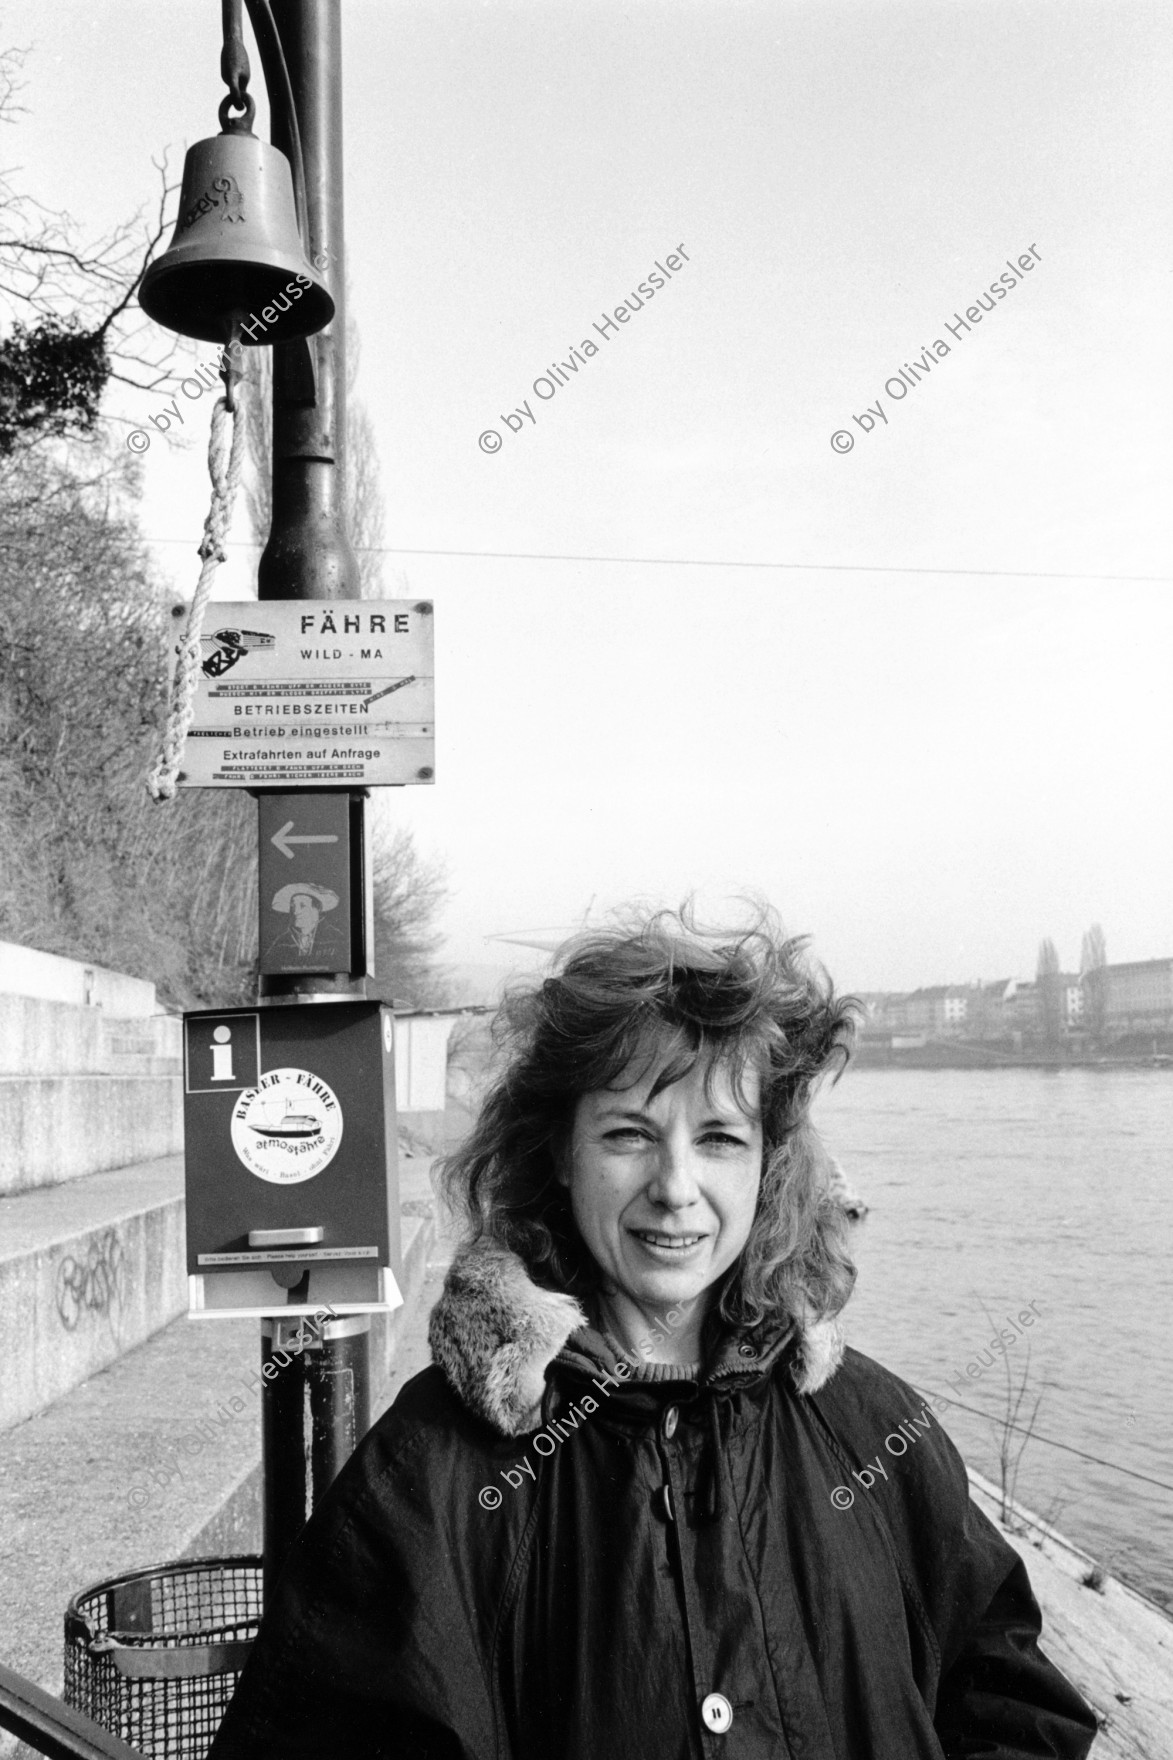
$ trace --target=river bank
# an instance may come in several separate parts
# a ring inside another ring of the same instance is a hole
[[[1099,1568],[1098,1562],[1017,1502],[1004,1512],[997,1486],[971,1469],[971,1496],[1025,1561],[1043,1616],[1042,1645],[1047,1655],[1078,1688],[1095,1711],[1101,1727],[1093,1750],[1095,1760],[1148,1760],[1173,1751],[1173,1708],[1168,1687],[1173,1675],[1173,1624],[1160,1608]]]
[[[1173,1087],[1163,1069],[875,1069],[854,1067],[816,1100],[815,1120],[870,1214],[852,1229],[859,1279],[844,1316],[849,1342],[909,1380],[922,1396],[952,1401],[941,1420],[972,1467],[997,1480],[1006,1403],[1024,1389],[1019,1424],[1035,1431],[1015,1465],[1017,1495],[1115,1574],[1165,1607],[1173,1605],[1173,1429],[1165,1390],[1173,1229],[1168,1196]],[[988,1348],[999,1317],[1027,1309],[1033,1300],[1039,1320],[1013,1350],[996,1357]]]
[[[866,1069],[990,1069],[1005,1068],[1058,1070],[1079,1069],[1115,1070],[1130,1069],[1155,1069],[1173,1071],[1173,1051],[1138,1049],[1109,1053],[1030,1050],[1019,1050],[1007,1045],[972,1041],[924,1039],[920,1044],[894,1043],[886,1038],[863,1036],[857,1040],[853,1056],[854,1066]]]

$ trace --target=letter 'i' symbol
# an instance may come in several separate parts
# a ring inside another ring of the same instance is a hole
[[[232,1060],[231,1029],[223,1024],[215,1028],[213,1032],[212,1058],[213,1064],[212,1081],[235,1081]]]

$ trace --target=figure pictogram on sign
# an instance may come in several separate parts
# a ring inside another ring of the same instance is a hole
[[[349,962],[349,946],[337,929],[323,919],[326,913],[336,910],[340,901],[337,891],[311,882],[295,881],[280,888],[272,898],[271,911],[289,916],[289,923],[269,946],[267,955],[287,965],[310,959],[318,966],[325,961],[329,970],[346,970]]]

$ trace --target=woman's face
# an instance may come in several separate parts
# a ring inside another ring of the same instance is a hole
[[[748,1113],[737,1100],[728,1067],[718,1061],[708,1074],[699,1063],[687,1076],[650,1097],[661,1060],[632,1078],[626,1070],[614,1086],[583,1095],[577,1103],[568,1154],[558,1177],[568,1187],[574,1218],[584,1241],[609,1284],[640,1311],[651,1313],[701,1297],[738,1258],[751,1232],[761,1179],[763,1151],[758,1072],[747,1068],[741,1081]]]

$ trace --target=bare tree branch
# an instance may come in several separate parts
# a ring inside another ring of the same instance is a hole
[[[132,306],[142,277],[169,229],[168,210],[179,185],[170,181],[166,155],[155,163],[160,176],[160,191],[154,217],[146,220],[142,211],[90,245],[79,240],[79,228],[67,212],[51,209],[17,186],[12,168],[0,173],[0,324],[6,317],[12,333],[0,346],[8,351],[5,450],[40,437],[42,428],[59,433],[72,426],[84,432],[99,415],[84,396],[73,404],[66,394],[52,419],[53,400],[22,396],[30,377],[29,352],[40,335],[46,340],[37,357],[47,366],[55,339],[68,333],[81,342],[88,338],[94,372],[104,362],[106,374],[141,391],[158,387],[177,348],[176,339],[149,324]],[[26,51],[0,50],[0,120],[14,124],[24,108],[16,102]]]

